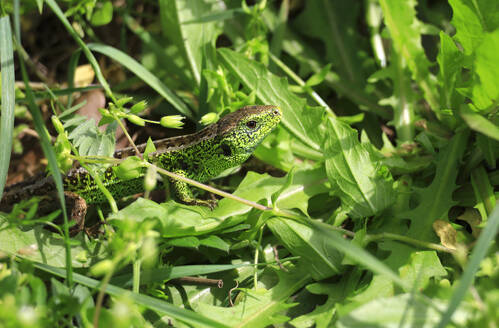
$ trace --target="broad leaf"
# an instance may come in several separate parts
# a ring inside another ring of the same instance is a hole
[[[334,118],[329,118],[327,124],[328,136],[325,142],[325,163],[327,175],[331,183],[337,187],[338,193],[344,207],[352,217],[358,218],[376,215],[392,204],[395,200],[392,186],[393,182],[389,172],[371,157],[365,145],[361,144],[358,140],[356,131],[351,128],[346,124]]]

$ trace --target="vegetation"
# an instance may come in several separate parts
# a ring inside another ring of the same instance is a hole
[[[142,197],[125,200],[109,198],[109,207],[95,209],[87,215],[87,228],[100,221],[100,232],[70,236],[65,201],[55,213],[45,216],[38,214],[38,198],[23,200],[9,213],[0,213],[0,324],[7,327],[101,326],[250,327],[497,327],[499,301],[498,208],[499,106],[499,4],[497,0],[402,1],[396,0],[337,1],[319,0],[246,1],[242,0],[173,0],[145,1],[39,0],[25,3],[18,0],[0,3],[1,113],[0,138],[0,197],[6,185],[45,167],[50,172],[67,171],[76,160],[95,173],[110,165],[116,143],[138,142],[192,132],[243,106],[253,104],[279,105],[284,115],[280,126],[262,143],[241,170],[209,182],[215,193],[229,192],[214,209],[183,205],[170,198],[158,198],[148,191]],[[119,165],[124,175],[143,164],[138,158]],[[54,175],[60,200],[64,200],[60,174]],[[146,186],[155,183],[153,167]],[[215,197],[199,188],[200,197]]]

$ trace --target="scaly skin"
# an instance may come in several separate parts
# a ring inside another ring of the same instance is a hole
[[[217,176],[226,169],[242,164],[267,135],[275,128],[280,121],[282,114],[276,106],[248,106],[225,116],[215,123],[194,134],[159,140],[155,142],[156,152],[149,154],[146,160],[164,169],[200,182],[205,182]],[[63,180],[67,198],[72,198],[73,204],[84,204],[85,208],[80,210],[72,210],[78,214],[71,215],[85,215],[86,210],[86,204],[94,204],[105,203],[106,199],[88,172],[82,168],[71,170]],[[34,196],[42,196],[55,190],[53,179],[49,177],[43,177],[31,182],[23,182],[7,189],[0,204],[0,209],[4,210],[12,207],[15,202]],[[119,198],[143,192],[143,177],[145,170],[136,178],[124,181],[116,176],[113,167],[109,167],[100,177],[106,187],[115,198]],[[213,206],[213,202],[195,199],[188,185],[184,182],[172,180],[173,186],[179,199],[184,203],[200,205]],[[114,157],[121,158],[136,155],[132,147],[115,151]],[[145,144],[137,146],[140,152],[144,152]]]

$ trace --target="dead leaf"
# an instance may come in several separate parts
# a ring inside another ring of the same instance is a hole
[[[85,87],[91,84],[94,79],[95,75],[95,73],[91,65],[90,64],[86,64],[84,65],[78,66],[75,71],[74,78],[74,83],[76,87]]]
[[[440,239],[442,245],[449,248],[454,250],[456,249],[457,241],[456,236],[457,238],[457,231],[452,227],[450,223],[442,220],[436,220],[433,224],[433,228],[436,233]]]

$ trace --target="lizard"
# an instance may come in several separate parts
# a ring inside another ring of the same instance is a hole
[[[157,140],[153,142],[156,150],[143,158],[163,169],[200,182],[207,182],[226,170],[244,163],[263,140],[280,122],[282,115],[281,110],[275,105],[254,105],[244,107],[226,115],[216,122],[195,133],[176,137]],[[62,176],[66,202],[71,209],[71,218],[78,223],[71,229],[77,232],[82,230],[88,205],[102,204],[108,201],[90,174],[82,166],[70,170],[67,174]],[[51,193],[51,205],[56,204],[56,188],[53,176],[44,176],[18,183],[7,187],[0,202],[0,211],[10,211],[17,202],[36,196],[44,197]],[[109,167],[98,175],[113,197],[117,199],[143,192],[145,168],[134,178],[124,180],[115,175],[115,165]],[[216,201],[196,199],[186,182],[170,179],[177,198],[184,204],[208,206],[213,209]],[[137,154],[134,146],[114,151],[114,158],[123,159]],[[147,144],[141,144],[136,147],[140,153],[144,153]]]

